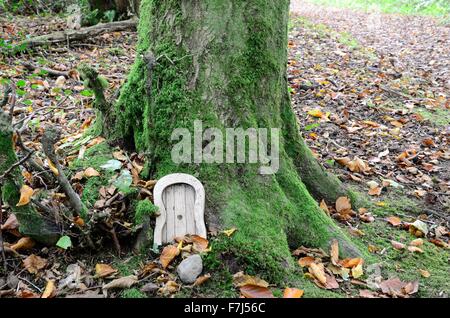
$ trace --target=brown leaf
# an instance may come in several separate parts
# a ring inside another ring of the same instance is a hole
[[[287,288],[284,290],[283,297],[284,298],[300,298],[303,296],[304,292],[305,291],[295,288]]]
[[[40,257],[33,254],[32,254],[25,259],[24,259],[23,263],[25,268],[32,274],[36,274],[47,265],[47,261],[44,259]]]
[[[392,239],[391,244],[394,248],[398,250],[402,250],[406,248],[405,244],[403,244],[399,242],[393,240]]]
[[[24,238],[20,238],[19,241],[12,245],[11,244],[11,249],[15,251],[24,250],[28,250],[34,247],[35,243],[30,237],[22,237]]]
[[[332,242],[330,251],[330,255],[332,264],[338,266],[339,258],[339,244],[337,240],[335,238]]]
[[[439,239],[430,239],[429,241],[435,245],[439,247],[445,248],[448,249],[450,247],[449,244]]]
[[[180,250],[177,246],[171,245],[167,245],[163,250],[161,254],[160,259],[161,264],[164,269],[170,264],[175,257],[179,255],[180,251]]]
[[[236,287],[240,287],[246,285],[251,285],[263,287],[268,287],[269,283],[257,277],[252,276],[244,274],[243,272],[239,272],[233,275],[233,285]]]
[[[194,286],[199,286],[203,284],[210,279],[211,275],[209,274],[205,274],[205,275],[198,277],[194,283]]]
[[[412,241],[411,241],[409,245],[412,246],[418,247],[423,245],[424,243],[423,239],[419,238],[417,239],[416,239]]]
[[[394,279],[390,279],[380,282],[380,287],[383,293],[386,294],[397,297],[398,296],[400,296],[404,294],[402,290],[405,285],[399,278],[392,278]]]
[[[311,263],[314,263],[315,259],[315,258],[308,256],[307,257],[303,257],[298,260],[298,264],[302,267],[306,267],[311,265]]]
[[[240,287],[240,291],[242,295],[246,298],[274,298],[273,294],[272,293],[267,287],[263,287],[256,285],[252,285],[248,284]]]
[[[41,297],[42,298],[52,298],[56,296],[56,288],[53,280],[48,280],[44,291]]]
[[[73,222],[73,223],[80,227],[83,227],[85,224],[84,220],[81,217],[78,216],[74,217]]]
[[[115,151],[117,152],[113,152],[113,157],[118,160],[121,161],[126,161],[128,159],[126,155],[121,151]]]
[[[19,224],[15,214],[10,214],[10,215],[3,225],[1,225],[1,230],[4,231],[14,230],[18,228],[19,226]]]
[[[32,188],[27,185],[23,184],[20,190],[20,197],[19,202],[15,205],[18,206],[23,206],[28,204],[31,200],[32,194],[33,196],[34,191]]]
[[[408,251],[415,253],[424,253],[423,250],[418,247],[414,246],[408,246]]]
[[[382,187],[375,187],[370,189],[369,188],[368,194],[372,196],[380,196],[382,191]]]
[[[336,202],[336,211],[339,213],[348,213],[350,210],[351,212],[351,205],[350,201],[348,197],[339,197]]]
[[[339,285],[334,275],[326,274],[325,273],[326,277],[326,282],[325,287],[328,289],[335,289],[339,288]]]
[[[56,176],[60,175],[59,174],[59,171],[58,170],[51,160],[47,158],[47,163],[50,169],[54,174]]]
[[[114,280],[107,284],[101,288],[105,290],[110,289],[125,289],[129,288],[138,282],[138,278],[133,275],[129,275],[131,276],[122,277]]]
[[[362,298],[379,298],[378,292],[377,294],[376,292],[369,290],[360,290],[359,292],[359,296]]]
[[[317,264],[315,263],[311,263],[309,267],[309,271],[321,284],[325,286],[327,282],[327,278],[325,274],[324,267],[322,263]]]
[[[362,265],[364,262],[365,261],[361,258],[349,258],[345,259],[341,262],[343,267],[346,268],[352,268],[357,266],[360,264]]]
[[[369,172],[370,170],[370,168],[366,162],[365,162],[361,159],[357,157],[355,157],[353,161],[348,162],[346,166],[348,167],[350,171],[360,173],[365,172]]]
[[[320,203],[320,208],[328,214],[326,215],[330,215],[330,212],[328,207],[325,201],[323,199]]]
[[[87,178],[93,177],[97,177],[100,176],[100,173],[93,168],[91,167],[87,168],[84,172],[84,176]]]
[[[419,289],[419,285],[418,281],[413,281],[415,282],[409,282],[403,287],[403,291],[407,294],[409,295],[417,293]]]
[[[204,238],[197,235],[191,235],[191,237],[190,237],[193,243],[193,246],[194,250],[200,253],[206,251],[209,243],[207,239]]]
[[[401,219],[395,216],[391,216],[386,219],[387,221],[388,222],[395,227],[401,225],[402,223]]]
[[[180,286],[174,281],[168,280],[163,287],[158,290],[158,294],[162,296],[168,296],[177,292],[180,288]]]
[[[110,265],[106,264],[96,264],[95,269],[95,276],[98,278],[102,278],[110,276],[113,274],[117,273],[117,270],[111,267]]]

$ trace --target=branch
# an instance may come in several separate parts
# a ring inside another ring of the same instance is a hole
[[[22,62],[21,64],[26,68],[30,70],[41,70],[47,73],[52,76],[58,77],[60,76],[69,77],[69,72],[60,71],[48,68],[38,66],[34,64],[27,62]]]
[[[27,161],[31,156],[34,152],[35,151],[30,151],[26,156],[14,164],[9,167],[1,176],[0,174],[0,184],[2,184],[4,180],[5,179],[6,179],[13,170],[21,165]]]
[[[92,26],[84,28],[77,30],[69,30],[61,31],[28,39],[22,42],[21,41],[21,45],[25,45],[29,47],[34,47],[53,44],[58,43],[64,43],[74,41],[78,41],[97,36],[105,33],[122,31],[129,30],[135,30],[137,25],[137,19],[129,19],[131,20],[120,21],[108,23],[102,23]]]
[[[50,127],[45,132],[43,136],[41,141],[44,152],[53,165],[57,168],[58,173],[56,176],[58,182],[67,196],[69,200],[70,204],[74,211],[74,216],[78,216],[82,214],[84,209],[84,206],[78,194],[75,192],[66,176],[62,167],[59,162],[58,158],[54,150],[54,144],[58,141],[60,133],[56,128]]]

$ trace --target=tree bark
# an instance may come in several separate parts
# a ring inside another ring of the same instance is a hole
[[[45,218],[35,210],[33,206],[29,204],[22,206],[17,206],[20,196],[20,189],[23,183],[21,173],[17,166],[1,183],[1,193],[3,198],[3,202],[7,203],[10,208],[17,218],[20,225],[19,231],[24,235],[31,237],[37,241],[48,245],[52,245],[56,243],[59,237],[60,233],[59,229],[53,221]],[[18,162],[14,149],[13,136],[13,132],[9,116],[0,109],[0,149],[2,149],[0,153],[0,175],[2,175]]]
[[[170,173],[183,172],[195,175],[205,184],[207,201],[206,216],[210,228],[238,228],[237,232],[216,249],[234,253],[237,259],[248,267],[259,270],[274,279],[282,279],[285,270],[294,265],[288,247],[303,245],[328,249],[332,239],[338,239],[343,256],[360,255],[360,251],[342,230],[318,206],[311,193],[319,199],[325,198],[331,202],[346,192],[336,178],[326,173],[314,158],[301,137],[296,119],[291,107],[287,79],[287,54],[289,7],[289,0],[270,1],[262,0],[239,1],[191,0],[144,0],[141,4],[137,58],[116,106],[117,128],[114,137],[122,139],[134,148],[147,153],[157,178]],[[227,128],[280,128],[282,132],[280,147],[280,169],[275,175],[259,175],[259,164],[175,164],[171,158],[171,132],[178,127],[186,128],[192,132],[195,120],[202,120],[204,128],[215,127],[223,131]]]

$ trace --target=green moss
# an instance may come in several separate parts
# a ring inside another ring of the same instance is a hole
[[[145,217],[149,217],[154,216],[158,209],[151,201],[147,200],[142,200],[137,203],[135,211],[135,223],[138,224],[142,224],[144,221]]]
[[[147,296],[137,288],[133,288],[131,289],[127,289],[123,291],[122,292],[120,296],[122,298],[147,298]]]
[[[83,170],[87,168],[91,167],[99,171],[102,170],[100,166],[104,164],[109,160],[113,159],[112,150],[105,141],[101,143],[97,144],[86,150],[85,154],[83,159],[75,159],[69,166],[70,170],[77,171],[83,169]]]

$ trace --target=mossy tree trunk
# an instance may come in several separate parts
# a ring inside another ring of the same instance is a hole
[[[289,248],[304,245],[328,249],[331,240],[335,238],[339,240],[342,253],[347,256],[360,254],[359,250],[341,229],[318,206],[312,195],[319,199],[325,198],[330,204],[339,196],[347,193],[335,177],[326,173],[313,157],[300,135],[296,118],[291,108],[286,72],[289,10],[289,1],[241,0],[143,0],[140,11],[139,40],[137,58],[116,106],[118,124],[115,137],[122,138],[127,144],[147,153],[156,177],[177,172],[186,172],[196,175],[205,185],[207,201],[206,215],[209,226],[224,229],[236,226],[238,230],[228,244],[227,249],[234,251],[247,265],[281,279],[282,268],[292,265]],[[204,128],[215,127],[223,131],[227,128],[280,128],[282,132],[280,147],[280,170],[274,175],[259,175],[259,164],[194,164],[176,165],[171,158],[171,133],[176,128],[187,128],[192,132],[195,120],[202,120]]]
[[[16,206],[20,198],[20,190],[23,183],[20,168],[15,168],[4,180],[0,180],[1,191],[3,202],[7,204],[16,216],[20,225],[19,230],[23,235],[31,237],[37,241],[49,245],[55,244],[60,236],[60,232],[56,224],[51,220],[45,218],[35,210],[33,206],[29,204],[22,206]],[[18,161],[14,148],[13,133],[9,116],[0,109],[0,175],[2,175]]]

